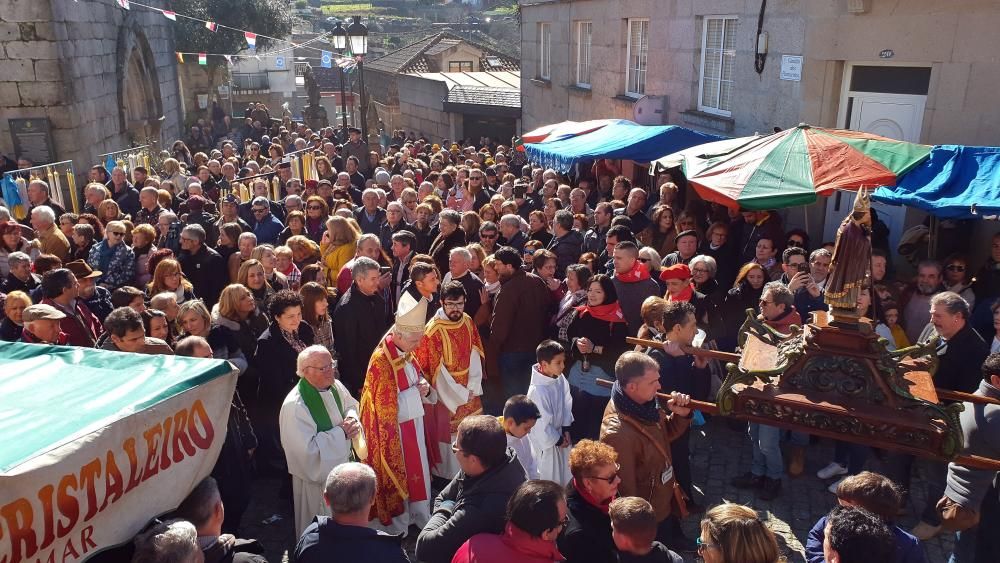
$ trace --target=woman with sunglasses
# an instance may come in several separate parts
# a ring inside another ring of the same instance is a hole
[[[780,556],[775,534],[759,518],[756,511],[746,506],[732,503],[727,503],[711,508],[701,522],[701,533],[697,539],[698,555],[707,563],[774,563],[785,560]]]
[[[105,228],[105,239],[92,247],[87,261],[94,270],[102,272],[102,277],[98,280],[98,284],[110,290],[132,283],[135,276],[135,255],[133,251],[125,242],[126,226],[122,221],[110,221]]]
[[[570,468],[573,478],[567,489],[567,505],[569,513],[569,523],[558,541],[559,550],[568,562],[583,561],[598,563],[618,562],[608,511],[611,501],[616,497],[621,479],[618,474],[620,468],[617,462],[618,455],[612,447],[601,442],[585,439],[577,443],[570,453]]]
[[[957,254],[953,254],[946,259],[944,270],[944,283],[947,291],[951,291],[957,293],[968,302],[970,311],[974,308],[976,297],[972,289],[971,276],[971,270],[968,266],[968,262],[964,256]]]

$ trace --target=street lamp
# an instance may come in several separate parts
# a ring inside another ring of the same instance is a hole
[[[362,24],[360,16],[352,16],[353,22],[347,27],[347,32],[352,54],[356,56],[360,57],[358,64],[359,74],[359,101],[361,109],[361,123],[362,137],[365,143],[368,144],[368,136],[366,102],[363,68],[363,58],[367,54],[368,40],[368,29],[366,25]]]
[[[347,43],[348,31],[343,27],[342,22],[338,21],[332,32],[333,45],[338,54],[343,55]],[[340,96],[343,129],[346,136],[347,122],[345,82],[346,82],[346,73],[343,67],[338,64],[340,76],[340,88],[341,98]]]

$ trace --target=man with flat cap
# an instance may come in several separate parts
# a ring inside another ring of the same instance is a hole
[[[61,331],[61,322],[67,315],[49,304],[36,304],[25,308],[22,314],[22,319],[24,326],[21,338],[21,342],[44,344],[67,345],[68,335]]]

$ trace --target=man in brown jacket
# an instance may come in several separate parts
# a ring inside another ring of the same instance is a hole
[[[490,407],[501,407],[505,398],[526,393],[531,374],[531,367],[535,362],[535,350],[544,339],[553,304],[551,294],[543,280],[537,276],[522,270],[523,263],[520,253],[512,247],[501,247],[494,255],[497,261],[496,267],[502,284],[493,309],[491,324],[491,334],[486,350],[488,377],[503,384],[503,392],[499,404]]]
[[[637,352],[626,352],[617,361],[615,367],[616,381],[612,390],[611,400],[605,410],[599,440],[612,446],[618,454],[620,485],[619,496],[637,496],[649,501],[654,508],[658,522],[657,539],[676,551],[695,551],[694,542],[683,535],[679,520],[686,512],[683,494],[675,481],[669,444],[686,431],[691,421],[690,396],[674,392],[664,406],[657,401],[657,393],[660,389],[658,363],[648,356]],[[671,411],[669,416],[661,406]]]

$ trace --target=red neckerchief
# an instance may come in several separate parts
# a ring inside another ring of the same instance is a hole
[[[611,323],[626,323],[618,301],[612,303],[595,306],[584,305],[575,308],[580,315],[588,314],[600,320]]]
[[[572,481],[573,486],[585,501],[589,504],[599,509],[605,514],[609,514],[610,503],[615,499],[615,495],[605,501],[601,501],[595,498],[584,488],[579,486],[574,477]]]
[[[648,267],[637,259],[632,268],[628,272],[622,273],[616,273],[616,278],[625,283],[636,283],[650,278]]]
[[[693,297],[695,289],[693,284],[690,284],[676,296],[668,293],[667,300],[669,302],[690,302]]]

